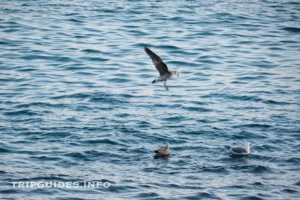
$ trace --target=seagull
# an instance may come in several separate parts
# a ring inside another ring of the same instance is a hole
[[[157,82],[160,81],[164,82],[165,89],[168,90],[169,90],[167,84],[166,86],[166,81],[172,77],[176,75],[179,77],[179,75],[177,71],[173,71],[169,70],[168,69],[167,65],[162,61],[162,59],[149,49],[146,46],[144,49],[145,51],[152,60],[154,64],[160,75],[160,78],[152,80],[152,84]]]
[[[245,147],[231,147],[227,145],[224,146],[229,150],[229,152],[233,155],[243,156],[250,155],[250,143],[248,142],[247,141]]]
[[[156,154],[156,156],[168,156],[170,153],[169,148],[170,146],[168,142],[167,141],[163,144],[164,146],[159,149],[158,149],[154,151]]]

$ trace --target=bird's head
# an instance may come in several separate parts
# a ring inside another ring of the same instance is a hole
[[[176,71],[172,71],[172,76],[173,76],[177,75],[179,78],[179,73]]]
[[[165,146],[165,148],[169,149],[169,145],[168,141],[166,141],[163,143]]]

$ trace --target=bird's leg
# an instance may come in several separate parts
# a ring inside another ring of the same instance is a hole
[[[167,84],[166,86],[166,81],[164,81],[164,85],[166,90],[168,91],[169,90]]]

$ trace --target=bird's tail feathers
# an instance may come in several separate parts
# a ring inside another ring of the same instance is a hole
[[[231,147],[227,145],[225,145],[225,149],[226,148],[229,150]]]

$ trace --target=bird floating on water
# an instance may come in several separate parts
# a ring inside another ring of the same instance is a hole
[[[166,156],[170,155],[170,151],[169,150],[170,146],[168,142],[166,140],[166,142],[162,144],[165,145],[160,148],[154,151],[156,154],[156,156]]]
[[[226,145],[225,146],[229,151],[232,155],[245,156],[250,155],[250,143],[248,142],[247,141],[245,147],[233,147]]]
[[[162,60],[162,59],[149,49],[146,46],[144,49],[145,51],[149,56],[152,60],[154,64],[160,75],[160,78],[152,80],[152,84],[160,81],[163,82],[166,90],[169,90],[167,84],[166,86],[166,81],[172,77],[176,75],[179,77],[179,75],[177,71],[173,71],[169,70],[167,66]]]

